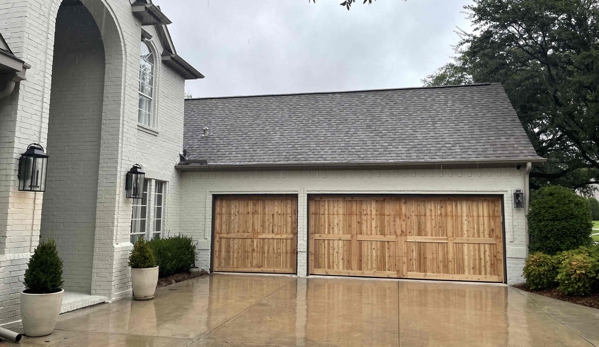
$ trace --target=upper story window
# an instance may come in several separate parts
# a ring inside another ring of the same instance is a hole
[[[153,112],[154,90],[155,57],[152,50],[148,44],[142,41],[141,46],[140,60],[139,81],[139,97],[138,120],[139,124],[150,127],[154,126]]]

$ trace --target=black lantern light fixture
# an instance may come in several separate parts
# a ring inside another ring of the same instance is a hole
[[[524,200],[524,191],[521,189],[515,189],[513,192],[513,204],[515,209],[523,208],[525,207]]]
[[[145,174],[142,170],[141,165],[135,164],[128,172],[126,176],[126,197],[134,199],[141,199],[143,195],[143,190],[145,178]]]
[[[22,154],[19,160],[18,176],[19,182],[18,191],[38,192],[44,192],[46,187],[47,168],[48,158],[49,157],[45,152],[43,147],[40,144],[34,143],[29,145],[25,153]]]

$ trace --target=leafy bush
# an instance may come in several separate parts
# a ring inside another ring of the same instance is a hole
[[[140,237],[137,241],[134,246],[133,250],[130,255],[129,260],[129,266],[133,268],[151,268],[156,266],[157,264],[153,251],[143,237]]]
[[[178,236],[161,239],[152,240],[149,243],[150,248],[154,251],[159,267],[159,277],[165,277],[179,273],[188,272],[195,261],[196,255],[196,250],[192,238],[190,237],[180,235]]]
[[[581,246],[587,246],[591,244],[590,236],[592,227],[589,204],[587,199],[578,195],[566,188],[558,186],[543,187],[533,195],[530,205],[529,219],[529,233],[531,238],[529,249],[531,253],[538,252],[553,255],[561,251],[575,249]]]
[[[54,239],[49,240],[40,242],[29,261],[27,269],[24,276],[24,283],[26,287],[26,293],[37,294],[43,294],[59,292],[62,288],[63,282],[62,276],[63,272],[63,263],[58,254]]]
[[[596,198],[592,197],[590,199],[589,197],[589,202],[591,211],[592,219],[595,220],[599,220],[599,202]]]
[[[523,274],[526,279],[526,283],[531,290],[541,290],[556,287],[558,284],[556,280],[558,272],[558,263],[557,258],[540,252],[538,252],[530,255],[527,259],[524,267]]]
[[[567,255],[560,265],[558,271],[557,279],[559,283],[559,287],[566,295],[573,296],[582,296],[590,294],[597,280],[597,276],[599,273],[599,260],[583,253],[579,254],[572,253]]]

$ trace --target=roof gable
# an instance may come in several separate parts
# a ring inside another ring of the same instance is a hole
[[[206,160],[208,166],[312,165],[383,164],[412,164],[492,162],[543,162],[534,150],[501,85],[497,84],[482,84],[465,86],[362,91],[350,92],[197,99],[187,100],[185,104],[185,145],[190,161]],[[209,136],[202,135],[205,127],[209,128]]]

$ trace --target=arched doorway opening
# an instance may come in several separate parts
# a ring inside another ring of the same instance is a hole
[[[46,191],[44,195],[40,233],[42,239],[55,239],[64,264],[63,274],[65,291],[89,295],[92,291],[92,279],[96,225],[96,210],[97,204],[105,73],[106,62],[102,35],[93,17],[84,4],[77,0],[64,0],[58,11],[56,22],[48,130],[47,152],[52,158],[48,168]]]

